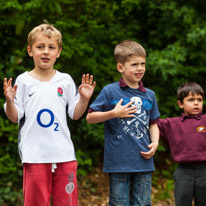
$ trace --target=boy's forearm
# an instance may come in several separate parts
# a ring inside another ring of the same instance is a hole
[[[8,119],[14,123],[17,123],[18,121],[18,112],[16,107],[14,103],[15,102],[8,103],[7,101],[6,103],[6,112]]]
[[[150,129],[148,130],[150,130],[151,142],[155,144],[156,145],[156,149],[157,149],[159,142],[159,129],[157,125],[157,123],[150,125]]]
[[[73,117],[74,120],[77,120],[82,117],[82,116],[85,112],[87,108],[89,102],[88,100],[84,100],[84,99],[80,97],[80,99],[78,103],[76,105]]]
[[[87,114],[87,115],[86,119],[88,123],[99,123],[104,122],[110,119],[116,118],[118,116],[116,116],[114,111],[112,110],[104,112],[94,111],[92,112]]]

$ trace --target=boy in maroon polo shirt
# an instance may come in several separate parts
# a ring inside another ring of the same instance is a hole
[[[206,206],[206,114],[202,115],[203,103],[204,91],[198,84],[194,83],[187,83],[180,86],[177,91],[177,102],[179,106],[185,112],[179,117],[170,118],[164,119],[160,119],[158,123],[160,131],[160,136],[166,138],[168,141],[172,155],[174,161],[179,163],[178,167],[174,173],[175,187],[175,200],[176,206],[192,206],[193,197],[196,206]]]

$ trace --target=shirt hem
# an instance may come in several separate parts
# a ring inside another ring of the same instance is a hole
[[[58,159],[44,160],[29,160],[25,159],[27,160],[22,160],[22,163],[60,163],[65,162],[76,161],[76,158],[71,158],[67,159],[60,159],[62,160]]]
[[[132,173],[147,172],[154,172],[155,170],[155,169],[141,170],[123,170],[125,171],[119,170],[109,170],[103,169],[103,172],[106,173]]]

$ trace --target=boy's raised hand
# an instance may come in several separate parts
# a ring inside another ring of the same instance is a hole
[[[93,77],[91,74],[91,76],[88,74],[85,75],[85,73],[82,77],[82,83],[79,87],[79,93],[81,97],[87,100],[89,100],[91,97],[94,91],[96,84],[96,83],[97,82],[93,81]]]
[[[119,102],[116,105],[113,111],[114,111],[116,115],[114,116],[121,118],[129,118],[134,116],[133,113],[136,112],[137,108],[136,106],[131,106],[134,102],[132,101],[126,104],[127,105],[122,105],[123,99],[121,98]]]
[[[16,84],[13,88],[12,85],[12,78],[9,79],[7,83],[7,78],[4,78],[4,84],[3,88],[5,97],[6,97],[6,101],[9,103],[14,101],[14,98],[16,94],[17,86]]]

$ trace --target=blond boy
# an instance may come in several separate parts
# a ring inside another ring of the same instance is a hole
[[[59,206],[78,206],[78,195],[76,175],[77,164],[73,145],[67,123],[67,114],[73,119],[77,120],[82,116],[86,109],[90,98],[93,93],[95,86],[95,82],[93,82],[93,77],[88,74],[82,76],[82,83],[77,91],[74,83],[70,75],[58,71],[53,68],[55,61],[60,56],[62,49],[62,37],[60,32],[50,24],[41,24],[33,29],[28,36],[28,45],[27,49],[29,56],[33,58],[34,64],[34,69],[26,72],[17,77],[14,88],[12,85],[12,79],[4,79],[4,93],[6,98],[5,109],[8,118],[13,122],[19,122],[19,149],[24,171],[23,178],[24,206],[49,206],[52,194],[52,205]]]

